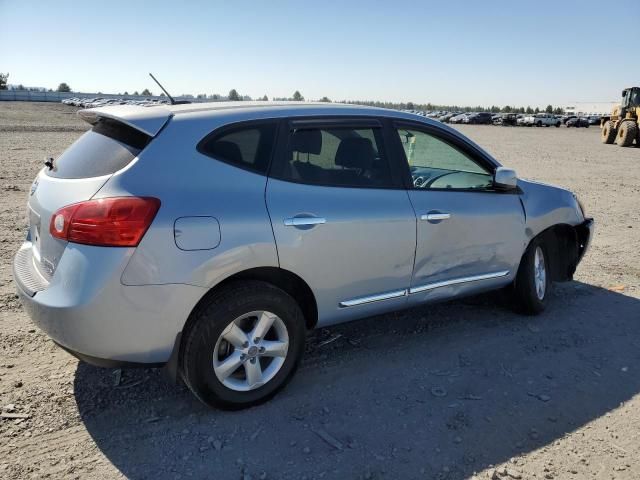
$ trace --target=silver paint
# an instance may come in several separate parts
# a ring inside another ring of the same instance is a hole
[[[93,123],[100,115],[116,119],[155,137],[134,161],[111,176],[73,180],[54,179],[41,172],[28,204],[35,213],[30,230],[39,234],[38,243],[26,242],[14,262],[14,275],[23,281],[25,255],[49,283],[32,297],[19,287],[21,301],[34,322],[60,344],[87,355],[108,359],[159,363],[169,359],[176,336],[203,295],[231,276],[258,267],[283,268],[298,276],[311,288],[317,304],[318,327],[433,301],[437,301],[502,287],[512,281],[528,243],[547,228],[559,224],[578,226],[585,218],[570,191],[517,178],[518,190],[503,193],[318,187],[275,180],[219,162],[196,151],[195,145],[215,128],[239,121],[304,116],[377,116],[410,120],[440,129],[482,150],[455,130],[438,122],[402,112],[356,106],[329,104],[257,102],[221,103],[150,107],[115,106],[83,111],[82,117]],[[52,213],[62,206],[89,199],[124,195],[153,196],[161,199],[161,208],[138,248],[110,248],[68,244],[47,234]],[[176,222],[182,218],[212,218],[219,223],[219,239],[210,222]]]

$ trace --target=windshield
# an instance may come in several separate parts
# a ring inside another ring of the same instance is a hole
[[[640,88],[635,88],[637,89],[632,89],[629,94],[630,95],[629,104],[629,105],[636,106],[640,106]]]

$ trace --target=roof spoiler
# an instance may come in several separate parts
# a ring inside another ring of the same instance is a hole
[[[118,106],[100,107],[91,109],[79,110],[78,114],[82,120],[94,125],[102,118],[110,119],[124,124],[151,137],[155,137],[169,120],[173,115],[170,111],[159,106],[151,108],[129,105],[122,105]]]

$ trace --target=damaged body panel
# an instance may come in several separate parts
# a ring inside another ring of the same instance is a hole
[[[567,281],[572,279],[576,268],[587,249],[593,228],[593,219],[586,218],[581,206],[575,196],[569,191],[558,187],[537,182],[519,179],[518,184],[522,191],[521,198],[525,211],[526,217],[525,236],[528,242],[537,237],[544,237],[549,245],[554,247],[548,249],[553,261],[552,278],[557,281]]]

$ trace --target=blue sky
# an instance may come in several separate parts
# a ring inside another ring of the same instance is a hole
[[[297,88],[308,100],[327,96],[333,100],[366,99],[468,105],[562,105],[571,101],[609,101],[618,99],[622,87],[640,84],[640,65],[637,55],[639,0],[619,0],[613,3],[589,0],[483,1],[470,0],[428,1],[230,1],[70,1],[0,0],[0,72],[10,72],[9,83],[54,88],[64,80],[76,91],[129,92],[146,88],[159,92],[146,73],[152,70],[171,93],[226,93],[232,88],[252,96],[290,96]],[[634,52],[623,49],[623,38],[633,41]]]

